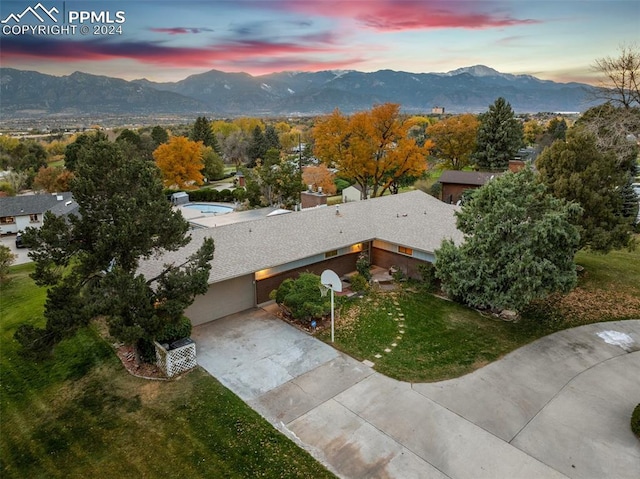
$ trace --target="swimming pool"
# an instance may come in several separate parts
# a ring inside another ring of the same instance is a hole
[[[184,207],[187,208],[199,210],[201,213],[218,214],[225,214],[233,211],[232,207],[214,204],[200,203],[191,203],[189,204],[185,204]]]

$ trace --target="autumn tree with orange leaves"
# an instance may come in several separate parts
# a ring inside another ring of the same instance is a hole
[[[203,146],[202,142],[192,141],[185,137],[181,136],[176,136],[171,138],[168,142],[161,145],[153,152],[153,156],[159,169],[161,170],[165,187],[176,187],[182,189],[193,188],[204,180],[201,172],[204,167],[203,158]]]
[[[472,114],[463,114],[450,117],[442,120],[432,125],[427,128],[427,133],[429,137],[434,143],[434,154],[438,157],[445,169],[460,170],[469,165],[472,153],[475,151],[478,126],[479,122],[476,116]]]
[[[314,154],[326,164],[338,168],[342,177],[350,178],[358,184],[365,193],[370,186],[372,197],[381,196],[388,191],[397,192],[397,185],[408,177],[419,177],[427,170],[426,156],[434,143],[427,141],[421,148],[408,133],[414,122],[400,115],[400,105],[389,103],[374,106],[370,111],[359,112],[349,117],[345,116],[337,109],[332,113],[318,121],[313,132],[315,141]]]
[[[336,192],[336,186],[334,182],[333,173],[328,169],[326,165],[320,165],[316,166],[309,166],[303,169],[302,178],[304,185],[312,185],[316,188],[322,188],[322,191],[328,195],[334,195]]]

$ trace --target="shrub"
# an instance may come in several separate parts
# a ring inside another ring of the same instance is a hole
[[[285,298],[290,292],[294,285],[294,280],[289,278],[289,279],[284,280],[278,288],[278,289],[272,291],[270,295],[273,299],[275,299],[277,304],[283,304]]]
[[[219,198],[218,196],[218,201],[222,201],[227,202],[233,201],[233,196],[231,190],[227,189],[223,189],[218,192]]]
[[[419,273],[421,277],[421,281],[424,288],[428,291],[435,291],[437,282],[435,274],[435,266],[431,263],[420,263],[417,267]]]
[[[330,300],[329,296],[322,297],[320,293],[320,276],[310,273],[301,273],[296,280],[288,279],[283,282],[275,293],[276,302],[286,308],[294,319],[310,322],[314,319],[319,319],[330,313]]]
[[[349,182],[345,180],[340,178],[335,178],[334,183],[336,187],[336,192],[337,194],[341,194],[343,189],[347,188],[351,185],[350,184]]]
[[[440,198],[442,191],[442,184],[439,182],[435,182],[431,187],[428,193],[432,196],[436,198],[441,199]]]
[[[232,195],[235,201],[236,200],[240,202],[241,202],[245,200],[247,196],[246,190],[242,188],[238,188],[238,189],[233,190]]]
[[[190,319],[185,316],[181,316],[180,320],[176,323],[165,325],[161,332],[156,336],[155,340],[161,344],[169,344],[180,339],[187,338],[191,335],[192,325]],[[155,364],[156,360],[156,350],[153,341],[147,338],[141,338],[136,341],[136,348],[140,360],[146,363]]]
[[[187,338],[190,336],[192,329],[192,325],[190,319],[183,315],[178,322],[174,324],[167,324],[159,334],[156,339],[158,343],[170,343],[180,339]]]
[[[7,246],[0,245],[0,283],[4,281],[8,275],[11,264],[15,261],[16,257]]]
[[[404,281],[406,280],[406,276],[404,272],[399,268],[395,266],[391,268],[391,274],[394,280],[394,281],[399,282]]]
[[[631,419],[631,428],[633,433],[640,439],[640,402],[635,408],[632,414]]]
[[[356,269],[359,274],[362,275],[367,282],[371,279],[370,264],[368,256],[366,253],[360,253],[356,262]]]
[[[369,283],[367,279],[359,273],[357,273],[350,278],[351,289],[356,292],[362,292],[366,291],[369,287]]]
[[[151,364],[154,364],[156,361],[156,351],[155,346],[152,341],[145,338],[139,338],[136,343],[136,350],[138,354],[140,361]]]

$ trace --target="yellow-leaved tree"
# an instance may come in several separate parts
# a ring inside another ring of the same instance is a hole
[[[334,182],[334,174],[326,167],[328,166],[322,164],[317,166],[308,166],[303,169],[302,178],[304,185],[312,185],[316,188],[321,188],[324,193],[328,195],[334,195],[336,192],[336,186]]]
[[[381,196],[388,191],[396,192],[402,183],[420,177],[427,169],[426,156],[433,144],[429,140],[421,147],[408,133],[414,123],[400,114],[400,105],[391,103],[374,106],[370,111],[359,112],[347,118],[337,109],[332,113],[318,121],[313,132],[315,141],[314,154],[326,164],[338,168],[342,177],[350,178],[358,184],[364,193],[371,187],[371,197]]]
[[[477,134],[479,122],[475,115],[467,113],[450,117],[442,120],[432,125],[427,128],[427,133],[434,144],[435,153],[445,168],[456,170],[460,170],[469,165],[472,153],[475,151]]]
[[[182,136],[176,136],[171,138],[168,142],[161,145],[153,152],[153,156],[157,165],[162,172],[164,185],[166,187],[175,187],[182,189],[195,188],[195,186],[203,181],[203,176],[201,172],[204,168],[203,157],[203,145],[201,141],[196,142]]]

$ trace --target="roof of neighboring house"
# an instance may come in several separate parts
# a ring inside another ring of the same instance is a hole
[[[502,174],[498,172],[482,172],[464,171],[448,170],[443,172],[438,181],[441,183],[448,183],[481,186],[494,177]]]
[[[12,216],[14,217],[35,214],[42,214],[47,211],[50,211],[57,215],[65,215],[70,213],[78,207],[77,203],[73,200],[72,193],[68,192],[54,194],[46,194],[26,195],[0,198],[0,217]]]
[[[166,253],[159,258],[142,263],[139,271],[149,278],[157,275],[165,263],[180,263],[200,247],[205,236],[213,238],[215,243],[215,254],[210,275],[209,282],[213,283],[281,265],[362,242],[377,239],[431,253],[440,246],[443,239],[450,238],[457,243],[462,241],[462,234],[457,228],[454,214],[458,207],[444,203],[420,191],[406,193],[344,204],[337,207],[318,207],[266,218],[193,231],[191,242],[179,251]]]
[[[362,186],[358,184],[353,184],[348,187],[343,189],[343,191],[350,188],[353,188],[360,192],[362,192]],[[367,190],[370,190],[372,188],[367,188]]]

